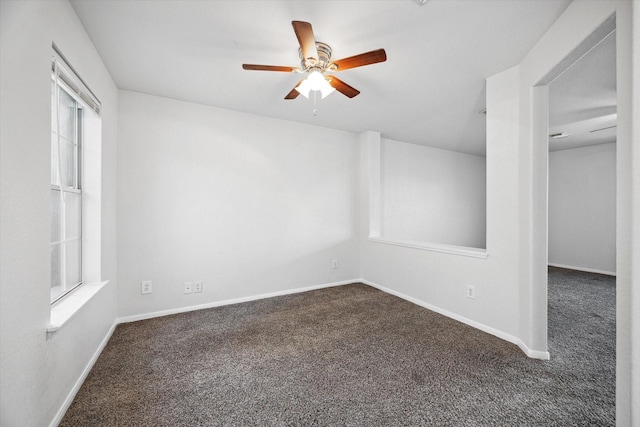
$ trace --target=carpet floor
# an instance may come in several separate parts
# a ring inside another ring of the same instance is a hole
[[[360,283],[163,317],[119,325],[65,415],[60,426],[334,426],[613,426],[615,422],[615,278],[552,268],[549,277],[549,362],[527,358],[518,347],[458,322]]]

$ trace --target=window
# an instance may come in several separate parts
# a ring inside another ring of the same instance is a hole
[[[99,262],[100,254],[100,179],[101,135],[100,102],[59,52],[54,44],[54,55],[52,59],[51,102],[51,170],[50,174],[51,222],[51,284],[50,297],[53,304],[84,282],[95,282],[100,280]]]
[[[82,283],[82,137],[83,109],[78,101],[55,75],[52,84],[51,178],[51,301],[55,301]]]

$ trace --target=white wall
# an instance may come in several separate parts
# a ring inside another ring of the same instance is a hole
[[[631,48],[631,3],[624,1],[572,2],[564,13],[519,65],[489,78],[487,87],[487,259],[480,259],[407,247],[394,246],[368,238],[369,220],[375,229],[377,222],[374,211],[376,178],[372,171],[376,155],[371,149],[371,142],[363,138],[361,164],[362,254],[363,278],[517,343],[531,355],[544,358],[547,353],[547,296],[546,292],[547,234],[547,146],[546,117],[534,102],[545,98],[545,91],[534,87],[613,13],[617,16],[619,120],[618,135],[618,217],[617,240],[618,313],[619,346],[618,371],[618,416],[627,426],[631,411],[631,391],[639,388],[628,380],[632,360],[637,360],[640,352],[632,353],[630,292],[633,248],[630,238],[633,223],[631,205],[634,198],[631,176],[635,164],[631,166],[631,67],[628,53]],[[466,284],[475,284],[477,293],[476,300],[467,300],[463,294]]]
[[[617,232],[617,337],[617,384],[616,417],[621,425],[640,421],[640,321],[640,241],[640,199],[640,150],[631,148],[640,140],[640,120],[637,114],[640,110],[640,43],[634,42],[640,39],[640,8],[637,1],[633,3],[632,12],[627,14],[624,30],[627,37],[617,52],[625,51],[630,53],[630,58],[626,59],[623,70],[618,70],[618,77],[623,76],[626,80],[622,88],[628,91],[624,96],[625,127],[624,134],[627,139],[622,150],[618,147],[617,176],[618,211]],[[622,243],[620,239],[623,234],[628,236]],[[624,266],[622,275],[619,266]],[[619,59],[616,66],[620,65]]]
[[[0,424],[4,426],[46,426],[52,422],[115,321],[117,276],[115,246],[115,172],[117,125],[117,91],[108,73],[69,3],[65,1],[36,1],[26,2],[0,1],[0,181],[0,264]],[[111,281],[66,326],[49,339],[45,336],[50,314],[49,294],[50,280],[50,186],[49,181],[50,159],[50,64],[52,52],[52,41],[56,44],[103,103],[102,200],[102,243],[100,265],[102,279]]]
[[[381,139],[382,223],[382,238],[388,240],[440,243],[444,244],[478,248],[486,248],[486,159],[482,157],[386,139]]]
[[[375,135],[363,135],[361,142],[361,228],[362,274],[367,281],[520,345],[531,356],[546,357],[546,348],[539,352],[526,346],[519,334],[518,288],[517,284],[519,257],[517,249],[519,244],[519,208],[517,200],[519,172],[517,163],[519,151],[517,140],[519,130],[517,97],[509,98],[508,94],[517,90],[519,81],[517,66],[487,80],[487,142],[486,173],[486,257],[475,257],[480,253],[446,253],[435,250],[410,248],[368,239],[372,212],[375,219],[376,177],[376,146]],[[475,285],[476,299],[466,298],[467,285]]]
[[[359,277],[356,218],[357,138],[354,134],[130,92],[121,91],[119,99],[118,206],[119,316],[130,316],[355,279]],[[204,293],[184,295],[183,281],[204,281]],[[153,280],[153,293],[145,296],[140,293],[140,280]],[[339,259],[339,269],[331,269],[331,259]]]
[[[616,260],[616,144],[611,143],[586,147],[550,152],[549,160],[549,264],[584,270],[615,274]]]

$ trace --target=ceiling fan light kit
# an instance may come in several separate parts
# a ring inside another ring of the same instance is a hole
[[[298,85],[294,89],[308,99],[310,91],[320,91],[323,99],[330,94],[336,90],[332,87],[325,76],[321,72],[317,70],[313,70],[306,79],[305,79]]]
[[[301,67],[273,66],[269,65],[243,64],[242,68],[246,70],[306,73],[307,77],[299,82],[285,97],[286,100],[294,99],[300,94],[308,98],[311,91],[321,93],[322,99],[336,90],[349,98],[356,96],[361,92],[332,75],[326,75],[325,73],[332,73],[362,66],[386,61],[386,53],[383,48],[331,62],[332,49],[328,44],[315,41],[311,23],[300,21],[292,21],[292,25],[300,46],[299,53]]]

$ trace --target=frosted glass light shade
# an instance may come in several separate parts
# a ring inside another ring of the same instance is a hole
[[[306,80],[308,82],[310,89],[316,91],[321,90],[321,89],[326,81],[324,77],[321,73],[317,71],[312,71]]]
[[[323,74],[317,71],[312,71],[306,79],[301,82],[295,89],[301,94],[307,98],[309,97],[309,91],[320,91],[323,99],[330,94],[335,90],[329,83],[325,78]]]
[[[320,90],[322,95],[322,99],[329,95],[335,91],[335,87],[334,89],[325,79],[325,81],[322,88]]]
[[[309,98],[310,86],[308,82],[308,79],[305,79],[295,88],[298,92],[306,98]]]

